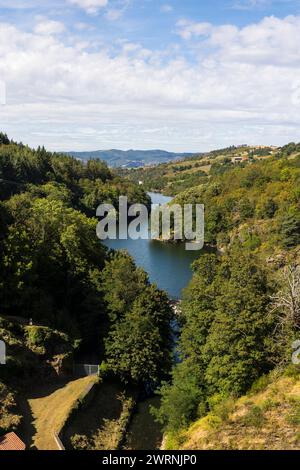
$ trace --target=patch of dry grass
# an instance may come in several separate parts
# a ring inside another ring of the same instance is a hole
[[[242,397],[236,401],[233,410],[226,419],[222,420],[212,413],[194,423],[188,430],[184,431],[178,436],[176,441],[181,449],[218,450],[227,450],[231,449],[244,450],[300,450],[300,421],[299,417],[300,389],[300,378],[282,377],[275,380],[259,392]]]
[[[40,450],[57,450],[57,446],[54,437],[54,432],[58,433],[63,425],[70,411],[76,402],[91,383],[95,382],[97,378],[94,375],[76,380],[74,380],[59,388],[53,391],[53,386],[47,390],[47,386],[43,387],[40,391],[36,392],[34,398],[29,398],[28,402],[30,406],[34,420],[33,424],[36,430],[33,440],[33,446]]]

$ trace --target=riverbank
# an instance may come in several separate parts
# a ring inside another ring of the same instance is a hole
[[[182,291],[188,284],[192,277],[191,264],[200,256],[202,252],[185,250],[185,243],[162,243],[159,241],[151,240],[148,236],[148,226],[142,226],[140,231],[143,238],[136,240],[126,239],[128,240],[106,240],[104,243],[108,248],[116,250],[126,250],[133,258],[136,264],[147,272],[149,276],[150,282],[155,283],[159,289],[166,291],[170,299],[177,300],[181,299],[182,295]],[[148,193],[153,204],[165,204],[171,201],[172,197],[167,197],[159,193]]]

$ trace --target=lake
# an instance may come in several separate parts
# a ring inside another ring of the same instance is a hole
[[[143,239],[135,240],[127,239],[129,240],[107,240],[103,243],[108,247],[114,249],[126,249],[134,259],[137,265],[141,267],[147,272],[152,283],[156,283],[159,288],[166,291],[171,299],[180,299],[182,290],[189,282],[192,276],[191,263],[198,258],[201,252],[197,251],[185,251],[185,243],[164,243],[150,239],[144,240]],[[148,193],[151,198],[153,204],[165,204],[173,199],[157,193]],[[141,230],[147,230],[147,227],[142,227]]]

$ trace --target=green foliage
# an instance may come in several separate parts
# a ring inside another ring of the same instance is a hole
[[[205,243],[223,248],[235,242],[244,226],[251,227],[251,236],[239,240],[242,246],[239,248],[247,251],[270,252],[275,248],[293,248],[299,244],[299,236],[300,230],[299,217],[300,155],[292,159],[278,158],[273,158],[253,163],[244,167],[235,165],[222,172],[215,173],[206,181],[178,194],[173,202],[181,205],[195,203],[202,203],[205,207]],[[222,162],[217,164],[222,166]]]
[[[232,395],[239,396],[249,389],[255,380],[273,367],[269,359],[268,339],[274,328],[274,319],[265,315],[269,301],[269,288],[266,274],[253,257],[245,257],[239,252],[232,251],[229,255],[221,257],[211,254],[202,255],[194,265],[194,276],[184,294],[183,309],[183,326],[180,344],[180,351],[184,362],[175,367],[172,385],[167,385],[161,390],[162,398],[161,416],[166,428],[174,430],[196,417],[200,405],[201,410],[217,396],[225,398]],[[181,393],[183,384],[193,385],[193,393]],[[172,407],[175,395],[181,397],[181,406]]]
[[[102,272],[101,279],[101,288],[103,292],[110,318],[113,322],[123,316],[131,307],[135,299],[140,295],[141,295],[145,287],[149,285],[148,275],[140,268],[136,268],[133,259],[125,252],[119,251],[121,252],[112,253],[108,259]]]
[[[257,428],[261,428],[265,422],[265,418],[263,410],[259,406],[255,405],[253,405],[247,413],[242,417],[242,421],[245,426],[248,426]]]
[[[293,142],[292,142],[288,144],[284,146],[283,146],[281,150],[284,155],[288,156],[296,152],[300,152],[300,145],[299,143],[297,144]]]
[[[216,394],[214,395],[208,399],[208,403],[210,411],[214,416],[218,417],[221,421],[222,422],[227,422],[229,419],[230,414],[233,412],[234,408],[234,400],[231,398],[225,397],[221,394]]]
[[[128,380],[147,382],[156,380],[164,375],[169,363],[168,355],[170,310],[166,296],[150,285],[146,273],[136,267],[132,259],[126,254],[110,254],[95,236],[97,220],[93,218],[99,203],[112,203],[118,210],[119,196],[127,196],[129,204],[138,203],[150,204],[150,200],[142,188],[113,174],[101,160],[92,160],[85,163],[66,155],[47,152],[43,147],[33,150],[26,146],[9,141],[4,134],[0,134],[0,250],[0,302],[3,314],[19,316],[26,319],[32,318],[34,324],[43,325],[26,328],[28,350],[37,354],[64,354],[69,348],[69,340],[56,330],[68,333],[71,342],[104,357],[104,340],[110,341],[109,368]],[[127,329],[132,332],[131,345],[137,344],[128,363],[127,348],[117,352],[118,336],[127,341]],[[11,367],[20,368],[25,358],[20,359],[13,354],[10,361]],[[120,361],[120,365],[116,365],[116,356]],[[140,352],[137,346],[143,344]],[[147,291],[149,298],[144,299]]]
[[[296,246],[300,243],[300,208],[291,208],[288,213],[283,216],[281,222],[281,231],[282,243],[285,248],[290,248]]]
[[[262,215],[261,213],[262,218],[273,218],[278,208],[278,206],[276,202],[272,199],[271,198],[267,199],[263,205],[262,210]]]
[[[26,329],[27,343],[29,348],[34,350],[38,350],[44,354],[50,355],[68,353],[72,348],[70,344],[70,341],[67,335],[55,330],[53,330],[47,327],[33,326],[28,326]]]
[[[246,249],[250,251],[254,251],[256,249],[261,245],[261,241],[260,237],[257,234],[247,231],[243,235],[243,245]]]
[[[165,382],[158,391],[161,398],[161,404],[159,409],[152,407],[152,413],[163,426],[166,431],[173,432],[185,427],[193,420],[205,414],[206,410],[206,406],[199,406],[205,399],[204,391],[201,387],[199,381],[199,371],[188,359],[175,367],[172,374],[172,383]]]
[[[171,363],[171,353],[170,323],[172,316],[172,312],[166,295],[154,287],[144,284],[142,291],[135,297],[131,299],[131,304],[126,303],[126,308],[123,315],[113,324],[106,343],[106,350],[107,362],[112,371],[125,381],[131,381],[150,385],[156,383],[168,374]]]
[[[6,432],[16,430],[19,425],[21,421],[21,416],[17,414],[17,411],[15,395],[4,383],[0,382],[0,435]]]
[[[284,373],[285,376],[295,378],[293,379],[298,380],[300,376],[300,365],[290,364],[285,368]]]
[[[14,223],[9,226],[8,235],[4,244],[4,254],[1,264],[1,268],[6,287],[0,293],[2,304],[8,313],[15,314],[19,311],[26,316],[77,335],[80,330],[88,340],[96,336],[95,325],[99,324],[102,307],[102,301],[98,291],[98,285],[101,267],[104,265],[105,251],[96,238],[95,233],[96,221],[73,209],[68,207],[60,200],[44,198],[31,199],[29,195],[24,204],[24,194],[12,198],[7,204],[14,218]]]
[[[2,132],[0,132],[0,145],[8,145],[10,144],[10,140],[8,139],[7,135]]]
[[[142,188],[131,183],[122,181],[113,175],[105,163],[97,159],[88,161],[86,164],[67,155],[47,152],[43,147],[33,150],[21,144],[11,143],[0,146],[0,199],[4,200],[18,193],[23,192],[28,188],[36,197],[47,197],[61,200],[78,209],[85,211],[89,216],[95,215],[96,209],[100,203],[111,202],[117,209],[118,196],[127,195],[131,203],[149,203],[149,199]]]
[[[250,394],[255,394],[265,390],[270,383],[271,379],[270,375],[263,375],[257,379],[252,385],[250,390]]]

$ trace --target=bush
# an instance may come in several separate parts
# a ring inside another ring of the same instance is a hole
[[[284,374],[285,376],[293,378],[296,380],[299,379],[300,373],[300,365],[297,365],[291,364],[285,369]]]
[[[231,398],[224,398],[221,394],[217,394],[213,396],[208,400],[209,406],[209,407],[213,415],[221,419],[222,423],[228,421],[230,414],[233,412],[234,408],[234,400]]]
[[[250,390],[250,395],[254,395],[265,390],[270,383],[271,382],[270,377],[269,375],[262,375],[261,377],[254,382]]]
[[[16,411],[16,406],[15,397],[12,391],[7,388],[7,386],[0,382],[0,433],[15,430],[19,425],[21,421],[22,417],[16,414],[15,409]]]
[[[244,425],[253,427],[257,428],[261,428],[265,422],[265,418],[263,410],[259,406],[255,405],[250,408],[250,409],[247,414],[243,416],[242,421]]]
[[[73,449],[76,450],[90,450],[91,446],[91,445],[87,436],[75,434],[75,435],[71,437],[71,444]]]
[[[63,354],[72,351],[72,346],[67,335],[58,331],[51,329],[47,327],[35,326],[26,327],[27,344],[29,348],[40,354]]]
[[[300,244],[300,211],[295,209],[290,211],[284,215],[281,221],[281,234],[282,244],[284,248],[291,248]]]

